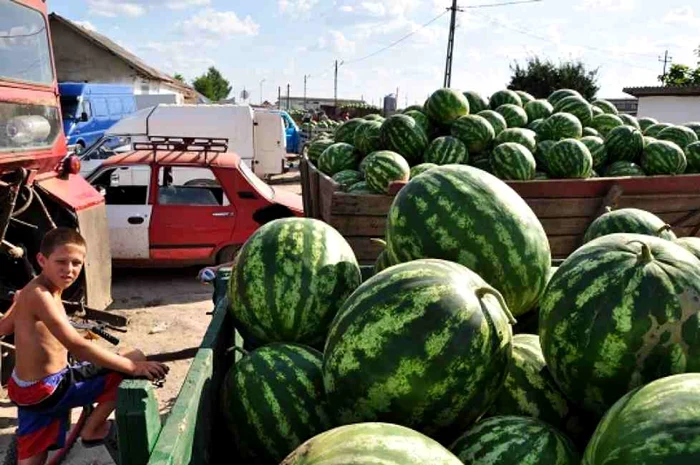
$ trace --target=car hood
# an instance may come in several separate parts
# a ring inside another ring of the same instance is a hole
[[[303,207],[303,203],[301,195],[290,192],[284,189],[273,188],[274,192],[274,201],[278,204],[285,206],[292,210],[300,216],[303,216],[304,211]]]

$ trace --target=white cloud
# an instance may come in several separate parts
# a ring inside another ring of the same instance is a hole
[[[350,13],[354,11],[352,6],[348,5],[344,5],[339,8],[341,12]]]
[[[278,0],[278,8],[281,13],[290,15],[295,16],[308,13],[320,0]]]
[[[615,11],[628,11],[633,10],[636,6],[637,0],[583,0],[579,6],[575,9],[582,10],[592,10]]]
[[[123,2],[112,0],[88,0],[89,13],[100,16],[110,17],[125,16],[136,17],[145,14],[146,8],[142,5],[132,2]]]
[[[158,66],[166,72],[173,74],[178,73],[184,74],[186,78],[191,79],[198,75],[203,73],[207,68],[216,64],[214,60],[203,54],[198,44],[188,41],[159,42],[153,41],[141,46],[138,50],[145,55],[152,56],[153,62],[158,63]]]
[[[322,36],[317,39],[317,50],[328,50],[340,55],[340,56],[347,57],[355,53],[356,47],[356,42],[347,38],[341,31],[335,30],[331,30],[324,36]]]
[[[97,30],[95,26],[89,21],[71,21],[75,24],[89,31],[95,31]]]
[[[259,26],[249,15],[243,19],[239,18],[234,11],[216,11],[209,8],[200,12],[191,18],[178,24],[178,29],[190,34],[206,37],[211,39],[224,38],[236,35],[257,35],[259,31]]]
[[[190,7],[199,6],[206,6],[211,4],[211,0],[178,0],[174,1],[170,1],[160,2],[169,8],[174,10],[178,10],[185,9]]]
[[[663,21],[664,23],[674,25],[685,25],[696,28],[700,27],[700,17],[696,16],[692,7],[688,6],[677,8],[670,11],[664,16]]]

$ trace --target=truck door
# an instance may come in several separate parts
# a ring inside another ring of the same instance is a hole
[[[260,177],[268,177],[272,175],[283,173],[286,159],[286,136],[283,121],[279,114],[263,112],[256,112],[255,117],[256,123],[254,136],[255,158],[253,170],[256,175]]]

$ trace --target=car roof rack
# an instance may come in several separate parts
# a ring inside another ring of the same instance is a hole
[[[228,139],[224,138],[184,137],[172,137],[148,136],[149,141],[141,142],[133,142],[133,150],[152,150],[155,158],[156,151],[179,151],[200,152],[204,154],[206,163],[208,153],[224,153],[228,151]]]

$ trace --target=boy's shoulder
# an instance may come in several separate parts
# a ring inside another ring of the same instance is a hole
[[[34,313],[40,309],[50,307],[55,308],[57,303],[50,291],[44,286],[34,279],[21,290],[17,298],[16,304],[19,309],[25,309],[22,313]]]

